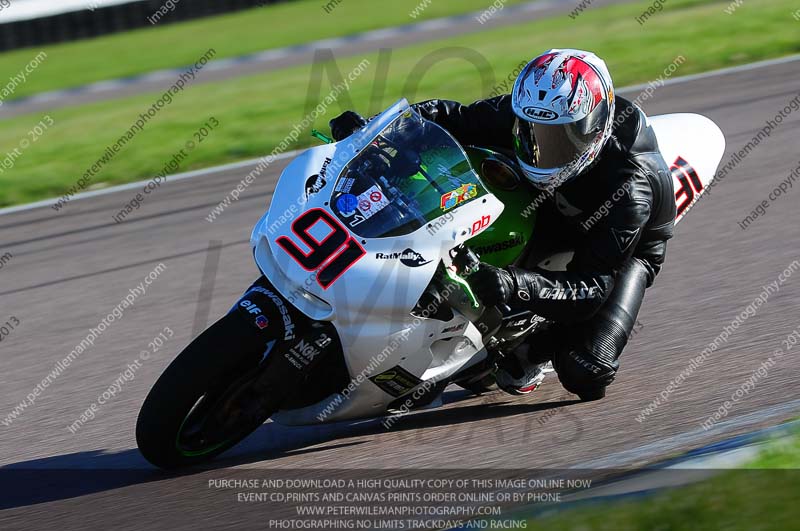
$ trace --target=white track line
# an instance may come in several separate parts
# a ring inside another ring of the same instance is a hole
[[[166,176],[165,181],[170,182],[211,175],[224,171],[246,167],[259,163],[263,157],[250,159],[222,165]],[[65,207],[75,200],[90,198],[143,187],[153,178],[135,182],[81,193],[73,195],[69,201],[65,203]],[[54,198],[46,199],[33,203],[0,209],[0,216],[47,206],[53,206],[61,197]],[[302,151],[296,150],[274,156],[275,161],[294,157]]]
[[[751,413],[743,414],[716,424],[713,428],[706,430],[702,427],[641,446],[608,455],[600,458],[575,465],[569,468],[576,469],[623,468],[633,463],[650,458],[654,455],[666,455],[706,439],[710,435],[718,435],[759,423],[772,418],[790,415],[800,410],[800,400],[794,400],[789,402],[765,408]]]
[[[793,62],[800,60],[800,54],[796,54],[780,58],[767,60],[714,70],[706,72],[677,77],[664,80],[662,86],[670,85],[694,81],[728,74],[737,73]],[[650,83],[644,83],[636,85],[622,88],[618,92],[629,91],[642,90],[648,87]]]
[[[747,71],[793,62],[800,61],[800,54],[763,61],[696,74],[667,79],[662,86],[684,83],[702,79]],[[209,175],[223,171],[245,167],[256,163],[261,159],[259,158],[172,175],[167,177],[167,181],[174,181]],[[77,194],[71,197],[70,202],[87,198],[100,196],[121,191],[133,189],[145,185],[150,179],[131,183]],[[56,197],[28,204],[0,209],[0,216],[53,205],[61,197]],[[648,83],[618,89],[619,93],[640,90],[648,87]],[[281,160],[295,156],[300,150],[280,154],[275,160]]]

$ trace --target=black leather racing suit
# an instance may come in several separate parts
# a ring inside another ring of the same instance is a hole
[[[532,247],[518,266],[509,268],[518,290],[508,300],[512,308],[524,308],[556,322],[547,332],[533,336],[531,345],[537,361],[551,359],[564,387],[585,399],[600,399],[618,370],[618,359],[633,330],[646,288],[652,284],[664,261],[667,240],[672,238],[676,207],[670,171],[659,151],[655,135],[643,112],[630,101],[617,97],[613,135],[594,164],[578,177],[556,189],[541,192]],[[461,144],[488,147],[512,154],[512,130],[515,117],[511,107],[511,95],[506,95],[465,106],[453,101],[433,100],[414,105],[420,115],[445,127]],[[540,259],[562,248],[574,250],[574,257],[564,272],[551,272],[536,267]]]

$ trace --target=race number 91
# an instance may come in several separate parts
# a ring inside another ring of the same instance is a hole
[[[356,240],[351,236],[350,232],[326,211],[322,209],[316,208],[307,211],[292,223],[290,231],[310,250],[306,252],[287,236],[281,236],[276,239],[276,243],[300,265],[304,270],[317,272],[316,279],[319,285],[325,290],[329,287],[351,267],[367,253]],[[309,231],[320,223],[325,223],[330,231],[319,241]]]

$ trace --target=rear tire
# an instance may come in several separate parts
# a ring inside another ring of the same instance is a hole
[[[248,373],[254,379],[268,341],[263,334],[258,334],[235,311],[218,321],[192,342],[167,368],[150,391],[140,411],[136,427],[137,444],[144,457],[155,466],[168,469],[188,466],[209,460],[235,445],[254,431],[275,412],[271,411],[242,419],[232,417],[237,425],[225,427],[217,440],[210,441],[204,448],[201,441],[195,448],[187,448],[180,442],[186,430],[185,425],[192,415],[199,418],[192,422],[206,423],[201,408],[213,410],[220,403],[228,404],[236,398],[234,391],[246,389]]]

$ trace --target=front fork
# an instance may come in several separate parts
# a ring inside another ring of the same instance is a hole
[[[263,336],[265,350],[259,365],[259,374],[253,388],[264,399],[264,408],[275,411],[285,408],[288,403],[306,402],[313,403],[330,395],[330,390],[342,384],[343,362],[342,348],[337,331],[332,323],[310,319],[298,310],[274,288],[267,278],[262,276],[242,296],[231,311],[237,312]],[[324,366],[328,379],[321,378],[318,371]],[[303,385],[310,380],[317,380],[321,384],[309,386]]]

